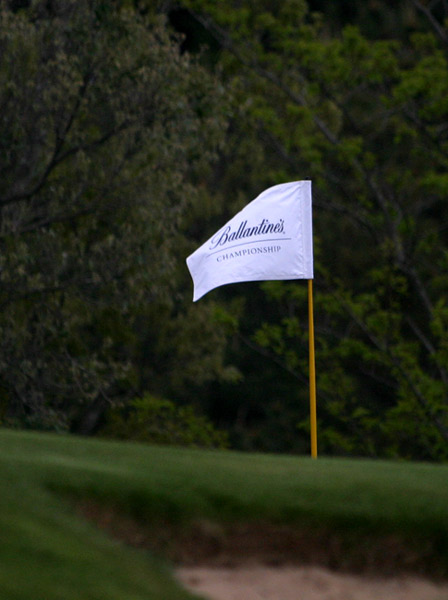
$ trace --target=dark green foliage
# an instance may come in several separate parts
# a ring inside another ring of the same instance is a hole
[[[179,52],[179,42],[166,28],[162,18],[145,18],[126,4],[82,1],[31,2],[24,10],[0,8],[0,380],[2,411],[7,422],[32,427],[66,429],[76,421],[81,431],[92,429],[86,424],[113,401],[131,396],[139,385],[135,354],[141,338],[136,334],[138,316],[168,306],[169,315],[172,296],[183,297],[177,276],[178,249],[188,244],[179,232],[180,224],[199,196],[194,182],[206,171],[221,137],[226,100],[222,86],[193,60]],[[182,307],[175,309],[180,332]]]
[[[0,410],[2,421],[25,426],[92,432],[109,404],[149,393],[195,406],[229,431],[233,442],[242,448],[307,452],[308,436],[306,288],[299,282],[229,286],[192,306],[185,257],[265,187],[288,180],[312,178],[316,267],[315,304],[320,448],[322,452],[447,460],[448,452],[447,256],[446,213],[448,137],[448,36],[445,25],[446,8],[442,2],[359,3],[289,0],[277,3],[249,0],[155,2],[124,0],[112,3],[95,2],[7,2],[0,11]]]
[[[447,238],[443,224],[446,219],[447,118],[448,38],[439,10],[414,1],[412,10],[413,26],[397,40],[368,39],[352,24],[330,34],[324,18],[308,13],[304,2],[293,0],[276,5],[252,1],[216,3],[203,0],[183,2],[221,45],[221,61],[228,86],[234,88],[239,107],[234,116],[224,163],[233,165],[223,171],[219,193],[236,203],[250,200],[265,187],[283,181],[308,178],[313,180],[316,263],[316,309],[317,361],[321,447],[324,452],[448,459],[448,420],[445,304],[448,291],[446,272]],[[299,325],[307,306],[291,302],[291,285],[279,283],[266,287],[269,302],[257,307],[249,300],[250,314],[241,313],[241,332],[249,343],[284,367],[291,391],[281,398],[286,406],[297,393],[295,378],[306,379],[307,363],[304,350],[306,323]],[[260,396],[260,404],[273,406],[278,399]],[[249,285],[242,293],[252,295]]]
[[[101,434],[112,438],[158,444],[168,444],[193,447],[214,448],[225,448],[228,444],[227,433],[216,430],[210,421],[203,416],[197,414],[191,406],[177,406],[173,402],[146,394],[142,398],[131,401],[124,409],[116,408],[108,415],[107,425],[102,429]]]

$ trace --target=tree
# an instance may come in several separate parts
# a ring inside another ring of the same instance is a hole
[[[414,9],[428,18],[429,30],[424,20],[415,19],[414,32],[404,41],[369,41],[352,25],[330,38],[322,18],[308,14],[304,1],[292,0],[275,5],[265,2],[216,3],[192,0],[183,4],[219,43],[228,86],[234,88],[240,101],[239,113],[232,123],[230,145],[240,162],[227,169],[222,184],[227,193],[236,187],[243,171],[248,200],[268,185],[291,179],[313,179],[315,216],[318,387],[321,394],[322,447],[327,451],[426,458],[447,458],[448,438],[447,365],[446,345],[447,239],[445,234],[447,178],[447,34],[439,15],[415,0]],[[264,314],[252,341],[295,374],[302,377],[305,361],[297,355],[295,333],[302,329],[298,318],[287,307],[304,305],[303,295],[286,284],[264,285],[268,297],[284,308],[282,317],[273,311],[271,323]],[[250,161],[240,149],[251,147]]]
[[[139,15],[128,3],[79,0],[47,2],[14,3],[0,10],[0,383],[3,418],[23,425],[67,429],[75,419],[92,418],[114,400],[129,397],[139,387],[134,355],[139,344],[138,315],[157,313],[157,306],[170,305],[174,290],[179,297],[176,258],[177,246],[188,243],[179,233],[179,225],[198,200],[199,183],[213,156],[225,125],[225,94],[219,82],[179,49],[180,41],[168,31],[161,17]]]

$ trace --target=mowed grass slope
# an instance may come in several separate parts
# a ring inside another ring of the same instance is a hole
[[[305,458],[147,446],[45,434],[26,433],[0,430],[0,597],[9,600],[150,600],[185,600],[194,597],[177,586],[166,563],[148,552],[133,549],[103,533],[76,513],[73,507],[75,502],[86,498],[123,512],[149,530],[163,527],[174,537],[198,522],[217,523],[225,527],[243,523],[255,525],[268,523],[299,530],[327,532],[338,537],[352,553],[361,554],[373,540],[389,539],[400,540],[415,553],[421,552],[429,571],[448,577],[448,467],[443,465],[417,464],[376,461]]]

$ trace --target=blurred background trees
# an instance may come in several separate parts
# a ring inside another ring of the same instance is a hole
[[[206,0],[86,2],[12,2],[1,11],[0,114],[1,300],[0,376],[4,422],[28,426],[95,432],[110,407],[150,393],[182,405],[192,405],[225,431],[234,447],[272,451],[308,452],[307,303],[305,282],[274,282],[231,285],[214,291],[193,306],[185,257],[264,188],[289,180],[313,180],[316,346],[320,451],[327,453],[434,459],[448,458],[447,362],[447,236],[446,232],[448,85],[446,16],[444,2],[359,3],[289,0],[280,3],[226,0],[219,3]]]
[[[182,296],[177,273],[184,242],[179,224],[200,196],[197,182],[212,160],[222,137],[226,100],[222,85],[187,55],[180,55],[179,42],[158,17],[145,18],[132,9],[105,2],[36,2],[21,10],[3,8],[0,14],[1,79],[0,188],[0,300],[0,373],[4,419],[31,426],[89,431],[109,403],[131,397],[139,391],[142,366],[140,329],[142,321],[156,321],[159,328],[143,332],[162,352],[166,330],[175,322],[177,335],[204,319],[207,307],[185,318],[175,296]],[[214,340],[214,347],[202,346],[207,360],[220,351],[220,339]],[[198,380],[220,374],[219,356],[208,373],[198,373]],[[175,366],[163,364],[159,375]]]

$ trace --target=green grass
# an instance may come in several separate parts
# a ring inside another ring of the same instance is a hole
[[[448,576],[448,466],[377,461],[303,458],[148,446],[53,435],[0,430],[0,598],[7,600],[185,600],[193,597],[176,585],[168,564],[146,551],[137,551],[107,536],[75,513],[72,500],[87,498],[115,507],[143,523],[148,528],[164,525],[175,535],[196,521],[205,520],[227,525],[234,523],[277,523],[291,527],[331,531],[351,543],[356,551],[365,541],[392,535],[417,548],[424,548],[438,573]]]

